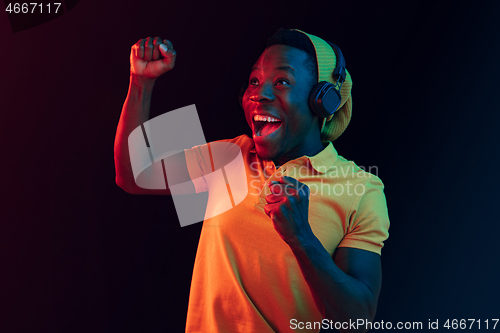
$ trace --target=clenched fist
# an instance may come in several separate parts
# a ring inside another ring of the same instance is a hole
[[[270,194],[266,196],[267,205],[264,208],[265,213],[271,218],[275,229],[284,241],[288,243],[302,240],[313,235],[308,219],[309,205],[309,198],[310,192],[308,186],[289,176],[283,176],[276,181],[273,181],[269,184]]]
[[[171,42],[167,40],[163,40],[159,37],[152,38],[148,37],[144,39],[141,39],[131,47],[130,62],[130,73],[152,79],[155,79],[172,69],[175,65],[176,53]]]

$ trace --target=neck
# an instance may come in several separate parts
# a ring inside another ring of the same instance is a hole
[[[300,147],[300,149],[292,150],[272,160],[277,167],[282,165],[291,160],[304,156],[313,156],[319,153],[325,148],[322,143],[318,136],[317,140],[314,140],[310,142],[306,142],[305,146]]]

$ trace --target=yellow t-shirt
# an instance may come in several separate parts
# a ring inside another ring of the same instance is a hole
[[[361,169],[354,163],[338,155],[331,142],[325,144],[325,149],[313,157],[304,156],[286,163],[277,169],[272,161],[261,159],[255,152],[253,140],[245,134],[234,139],[221,141],[236,144],[240,147],[244,162],[248,187],[248,194],[243,201],[224,213],[204,221],[197,252],[191,286],[186,327],[186,332],[262,333],[271,332],[312,332],[320,330],[292,330],[290,320],[295,319],[299,322],[320,322],[322,317],[315,304],[312,294],[291,250],[274,229],[272,221],[264,212],[265,198],[269,193],[268,183],[284,175],[292,177],[309,186],[309,222],[313,232],[331,256],[337,247],[351,247],[374,252],[380,254],[383,243],[388,237],[389,221],[383,183],[378,177]],[[207,157],[205,144],[185,151],[190,178],[195,179],[212,172],[212,162]],[[207,189],[201,181],[195,183],[198,193]]]

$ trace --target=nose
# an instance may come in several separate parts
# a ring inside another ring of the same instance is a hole
[[[254,102],[270,102],[274,100],[275,96],[274,96],[272,84],[268,83],[264,83],[254,88],[250,97],[250,100]]]

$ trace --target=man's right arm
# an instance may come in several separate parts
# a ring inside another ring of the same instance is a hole
[[[149,37],[140,40],[132,46],[130,57],[130,83],[127,97],[123,106],[115,138],[114,153],[116,177],[115,181],[118,186],[127,192],[133,194],[171,195],[167,185],[165,190],[152,190],[139,187],[135,181],[132,169],[128,144],[128,138],[131,132],[149,119],[152,93],[156,79],[160,76],[173,68],[175,64],[176,53],[170,41],[162,40],[158,37],[153,39]],[[165,169],[175,169],[176,178],[186,181],[190,179],[183,152],[164,159]],[[168,47],[166,51],[164,46]]]

